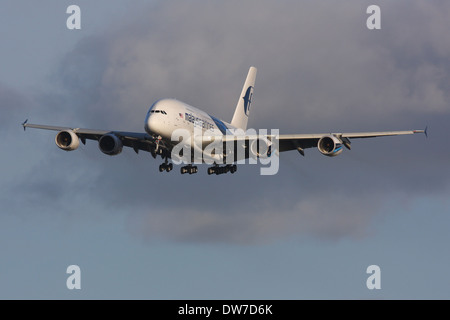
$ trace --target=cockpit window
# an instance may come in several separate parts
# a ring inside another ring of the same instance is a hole
[[[161,113],[165,115],[167,115],[167,113],[163,110],[151,110],[150,113]]]

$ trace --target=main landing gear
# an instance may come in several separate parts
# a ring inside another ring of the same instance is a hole
[[[237,170],[237,166],[235,165],[227,165],[222,167],[218,166],[209,167],[207,171],[208,175],[215,174],[217,175],[226,173],[231,172],[232,174],[236,172]]]
[[[235,165],[230,165],[220,166],[216,165],[212,167],[209,167],[207,171],[208,175],[214,174],[218,175],[227,173],[229,172],[233,174],[237,171],[237,166]],[[185,173],[194,174],[198,172],[198,170],[197,166],[189,165],[185,166],[183,166],[180,170],[181,174],[187,174]],[[168,163],[167,157],[164,163],[159,166],[159,171],[161,172],[165,171],[168,172],[172,171],[173,167],[173,163]]]
[[[188,165],[186,166],[182,166],[180,170],[181,174],[190,173],[188,174],[193,174],[198,172],[198,170],[197,166]]]

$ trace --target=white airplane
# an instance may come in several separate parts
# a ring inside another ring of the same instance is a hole
[[[252,100],[257,69],[251,66],[249,71],[230,124],[199,109],[174,99],[162,99],[155,102],[149,109],[145,119],[145,133],[100,130],[53,126],[28,123],[28,119],[22,124],[24,129],[33,128],[59,131],[55,138],[55,142],[58,147],[66,151],[78,149],[80,140],[84,145],[87,139],[98,141],[99,149],[104,153],[111,156],[121,153],[123,146],[130,147],[137,153],[141,150],[149,152],[155,159],[159,154],[164,161],[159,167],[160,172],[164,171],[169,172],[173,169],[173,164],[168,161],[173,158],[173,148],[179,144],[179,140],[172,141],[173,134],[182,128],[193,139],[183,144],[188,146],[192,152],[200,150],[201,158],[196,158],[192,155],[187,165],[181,167],[181,173],[197,174],[198,170],[192,163],[206,163],[213,164],[206,173],[211,174],[233,173],[237,170],[236,161],[253,157],[271,157],[273,144],[277,147],[278,152],[297,150],[303,157],[305,148],[317,147],[321,154],[331,157],[341,154],[344,147],[351,149],[350,139],[413,134],[420,133],[427,135],[427,128],[423,130],[347,133],[339,133],[264,135],[246,134],[249,113]],[[213,152],[206,156],[201,153],[213,140],[223,143],[225,152]],[[234,150],[229,150],[225,145],[229,141],[241,142],[240,146],[233,146]],[[237,149],[245,151],[240,154]],[[176,156],[184,156],[182,152]],[[220,166],[225,161],[226,165]]]

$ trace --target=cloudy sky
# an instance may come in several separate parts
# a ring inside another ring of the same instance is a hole
[[[450,2],[446,1],[230,1],[76,1],[81,9],[81,30],[66,29],[66,8],[75,1],[27,1],[2,0],[0,4],[0,150],[0,299],[61,299],[387,299],[450,299],[450,257],[448,250],[450,221],[448,124],[450,120]],[[281,133],[309,133],[424,129],[430,127],[428,140],[422,135],[353,140],[352,149],[335,158],[327,158],[314,149],[306,149],[306,158],[293,151],[281,155],[279,174],[261,177],[257,165],[240,166],[235,175],[208,176],[204,165],[195,176],[180,175],[178,170],[162,174],[158,172],[159,161],[147,154],[126,150],[115,158],[102,154],[93,140],[73,152],[63,152],[54,145],[55,132],[28,129],[25,133],[19,124],[27,118],[34,123],[112,130],[143,132],[145,113],[155,100],[166,97],[177,98],[230,122],[249,67],[253,65],[258,69],[249,127],[279,129]],[[66,268],[74,263],[81,268],[81,290],[66,289]],[[375,264],[381,268],[381,290],[366,289],[366,267]],[[368,30],[366,8],[373,3],[381,7],[381,30]]]

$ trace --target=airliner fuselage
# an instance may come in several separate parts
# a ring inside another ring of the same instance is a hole
[[[164,140],[171,140],[173,131],[180,128],[186,130],[192,135],[200,133],[203,135],[225,135],[227,130],[235,129],[232,125],[212,116],[201,110],[185,103],[174,99],[162,99],[155,102],[150,108],[146,116],[145,123],[145,131],[150,135],[156,134],[161,136]]]

